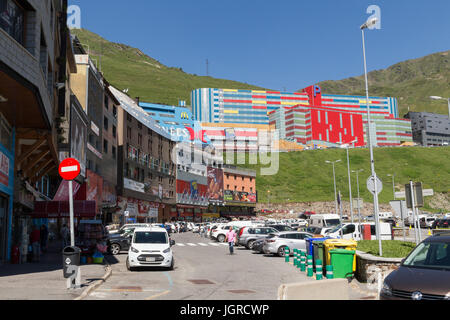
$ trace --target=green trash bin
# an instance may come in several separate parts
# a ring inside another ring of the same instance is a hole
[[[329,251],[331,258],[331,265],[333,266],[333,270],[334,278],[348,278],[353,277],[353,263],[354,257],[356,250],[334,249]]]
[[[313,244],[313,250],[314,256],[313,254],[314,268],[314,272],[316,268],[316,262],[317,260],[321,260],[322,262],[322,270],[326,270],[325,257],[325,253],[324,240],[322,241],[314,241]]]

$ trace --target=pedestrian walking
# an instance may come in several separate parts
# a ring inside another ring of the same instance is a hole
[[[45,225],[41,225],[40,234],[41,250],[43,253],[47,252],[47,245],[48,237],[49,233],[47,228]]]
[[[41,246],[40,239],[40,230],[36,227],[38,226],[33,225],[32,231],[30,235],[30,241],[32,248],[33,257],[32,261],[35,262],[39,262],[40,260],[40,244]]]
[[[230,255],[233,255],[234,253],[234,245],[236,241],[236,234],[232,227],[231,226],[229,230],[226,234],[226,241],[228,241],[229,247]]]
[[[69,246],[70,241],[69,236],[70,238],[70,231],[67,226],[68,225],[64,224],[60,232],[62,240],[63,248]]]

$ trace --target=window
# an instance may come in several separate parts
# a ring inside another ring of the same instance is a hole
[[[114,138],[116,138],[117,132],[116,126],[113,125],[112,128],[112,133]]]
[[[112,149],[112,155],[115,160],[116,158],[116,147],[113,146]]]
[[[127,139],[131,140],[132,138],[132,132],[130,127],[127,127]]]
[[[108,142],[109,141],[105,140],[104,139],[103,148],[104,153],[108,153]]]
[[[117,117],[117,108],[114,104],[113,106],[113,115],[116,119]]]
[[[24,20],[25,10],[21,7],[13,0],[0,0],[0,27],[8,33],[14,39],[21,44],[23,44],[24,28]]]
[[[109,108],[109,100],[107,96],[105,94],[105,98],[104,103],[106,109],[108,110]]]
[[[250,187],[250,193],[253,193],[253,189],[254,188]]]
[[[132,120],[132,118],[130,114],[127,114],[127,121],[131,122]]]
[[[141,130],[142,130],[142,123],[138,122],[138,129]]]
[[[242,186],[242,192],[246,191],[245,190],[244,186],[243,188]]]
[[[107,132],[109,124],[108,121],[107,117],[104,117],[104,128]]]
[[[138,134],[138,142],[139,146],[142,146],[142,135],[140,134]]]

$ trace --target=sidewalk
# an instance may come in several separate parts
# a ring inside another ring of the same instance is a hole
[[[40,261],[36,263],[15,264],[8,264],[0,265],[0,300],[71,300],[79,298],[88,289],[100,281],[97,281],[108,275],[109,266],[106,261],[102,265],[98,264],[84,265],[81,266],[81,289],[66,289],[66,280],[63,276],[62,265],[62,254],[59,242],[49,243],[49,248],[48,252],[42,255]]]

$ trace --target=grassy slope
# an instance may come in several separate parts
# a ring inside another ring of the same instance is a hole
[[[348,201],[348,181],[346,153],[346,149],[331,149],[284,153],[280,153],[280,169],[277,175],[267,176],[261,176],[259,168],[269,165],[246,165],[246,167],[257,170],[258,202],[267,202],[267,190],[271,190],[270,203],[290,202],[334,201],[334,190],[332,164],[325,164],[326,160],[334,161],[341,158],[341,162],[336,164],[336,173],[337,189],[341,190],[344,200]],[[393,199],[392,180],[387,174],[395,174],[396,191],[404,190],[404,184],[408,183],[410,179],[423,182],[426,189],[431,188],[436,192],[445,193],[450,193],[450,147],[440,148],[407,147],[403,148],[375,148],[374,152],[376,173],[383,182],[383,189],[379,198],[381,203],[387,203]],[[373,202],[373,197],[366,189],[366,181],[370,174],[370,157],[368,149],[352,149],[350,153],[350,170],[364,169],[359,177],[361,197],[367,202]],[[357,197],[356,175],[352,172],[352,196]]]
[[[429,99],[429,96],[434,95],[446,97],[450,97],[450,51],[437,53],[417,59],[401,62],[390,67],[384,70],[377,70],[369,73],[369,94],[372,96],[384,96],[397,97],[399,104],[400,117],[407,113],[409,107],[411,111],[426,111],[444,114],[448,114],[447,102],[442,100],[438,101]],[[318,84],[322,87],[324,93],[332,94],[365,95],[365,86],[364,77],[360,76],[336,81],[324,81]]]
[[[82,29],[70,31],[78,37],[83,45],[88,45],[90,53],[92,58],[99,62],[99,54],[103,52],[102,59],[102,71],[107,80],[113,85],[120,89],[124,89],[129,88],[129,96],[134,97],[139,96],[142,101],[174,105],[178,105],[178,100],[185,100],[189,105],[190,101],[190,93],[193,89],[202,88],[211,88],[250,89],[261,90],[262,88],[235,81],[219,79],[203,76],[199,76],[185,73],[179,68],[169,67],[165,66],[156,60],[146,55],[139,50],[122,44],[112,43],[89,31]]]

